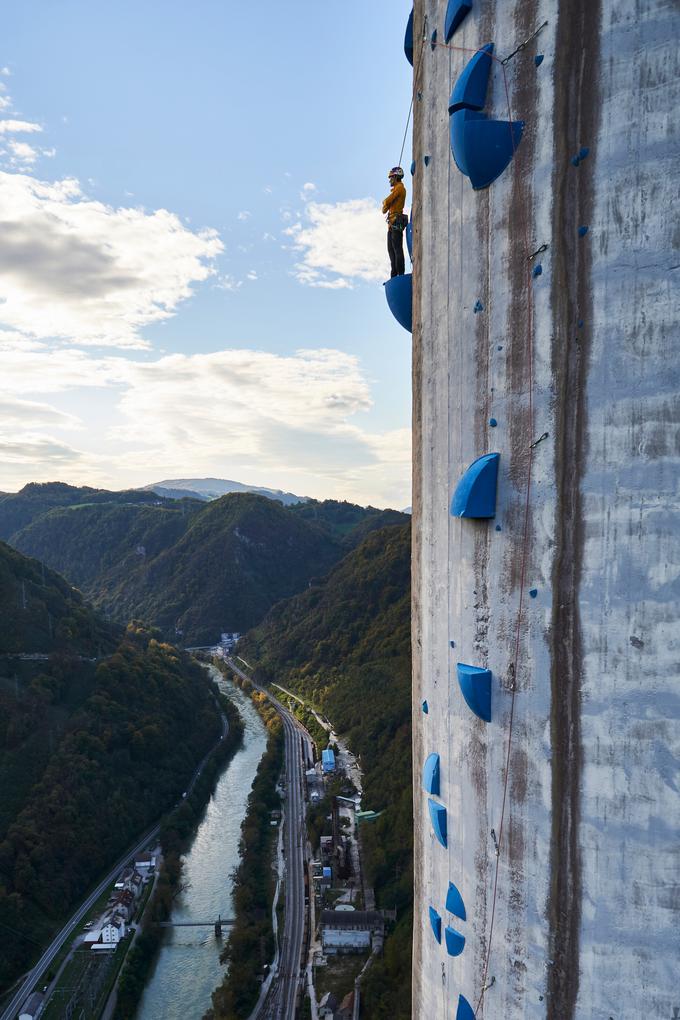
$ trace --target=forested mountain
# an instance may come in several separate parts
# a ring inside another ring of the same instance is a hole
[[[0,541],[0,653],[41,653],[77,651],[81,655],[89,657],[112,650],[122,630],[108,625],[85,605],[82,595],[60,576],[42,563],[24,556]]]
[[[108,625],[83,603],[81,595],[51,571],[0,543],[0,910],[0,990],[25,968],[98,875],[181,793],[197,764],[220,733],[219,714],[202,670],[173,647],[159,642],[147,630]]]
[[[368,529],[397,519],[404,520],[403,515],[334,501],[301,503],[290,508],[264,497],[246,493],[233,493],[211,502],[158,500],[152,505],[122,500],[125,494],[97,492],[97,497],[77,503],[73,487],[56,488],[56,495],[72,502],[49,507],[47,487],[35,486],[41,492],[27,493],[28,487],[15,497],[23,507],[27,499],[36,512],[29,522],[11,535],[11,544],[24,553],[40,558],[83,590],[98,608],[122,623],[135,616],[161,628],[165,636],[192,645],[216,641],[222,630],[241,632],[259,622],[274,603],[304,589],[313,578],[324,575]]]
[[[340,540],[346,549],[354,548],[372,531],[394,524],[407,524],[409,519],[406,514],[391,509],[383,510],[369,506],[365,507],[344,501],[328,500],[323,501],[309,500],[290,509],[299,517],[313,522]]]
[[[397,907],[399,921],[386,943],[384,956],[372,965],[363,984],[367,1015],[374,1020],[410,1017],[410,965],[412,914],[411,662],[410,653],[410,525],[387,527],[370,534],[362,544],[343,559],[322,583],[273,608],[261,625],[247,635],[240,644],[241,654],[256,667],[255,676],[260,682],[276,681],[291,689],[326,713],[360,759],[364,774],[363,808],[384,811],[380,818],[361,829],[379,907]]]
[[[140,490],[128,490],[117,492],[93,488],[86,486],[78,487],[59,482],[49,483],[29,483],[17,493],[0,494],[0,539],[7,541],[15,533],[46,512],[55,508],[79,505],[96,505],[104,503],[129,504],[158,504],[163,501],[161,497],[152,492]]]

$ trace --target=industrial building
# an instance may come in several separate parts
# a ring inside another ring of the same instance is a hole
[[[412,335],[414,356],[413,577],[415,891],[412,1016],[417,1020],[634,1020],[673,1017],[680,1006],[676,966],[680,957],[678,719],[680,365],[677,200],[680,7],[669,0],[417,0],[404,43],[413,71],[411,272],[385,284],[388,307]]]

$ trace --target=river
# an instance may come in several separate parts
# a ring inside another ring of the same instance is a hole
[[[172,915],[172,921],[206,920],[232,916],[232,873],[239,862],[238,850],[241,824],[245,813],[246,803],[258,765],[266,746],[266,730],[249,697],[223,679],[218,670],[209,667],[224,694],[232,700],[240,712],[245,728],[243,744],[221,775],[184,861],[183,882],[188,886],[175,905]],[[172,928],[166,937],[136,1013],[137,1020],[199,1020],[210,1005],[212,992],[222,980],[224,969],[218,959],[224,940],[216,938],[212,928]]]

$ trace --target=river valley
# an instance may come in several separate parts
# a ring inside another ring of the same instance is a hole
[[[186,887],[174,907],[172,917],[173,922],[205,921],[232,916],[232,874],[239,862],[238,850],[241,823],[245,814],[247,800],[259,761],[266,747],[266,730],[250,699],[238,689],[226,682],[214,667],[209,667],[224,694],[234,702],[244,722],[244,742],[221,775],[184,861],[183,882]],[[221,981],[224,969],[218,958],[228,930],[218,939],[211,927],[180,927],[169,930],[136,1013],[137,1020],[199,1020],[210,1004],[211,993]]]

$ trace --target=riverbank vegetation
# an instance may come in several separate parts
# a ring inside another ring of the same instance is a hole
[[[142,930],[129,953],[119,982],[114,1020],[128,1020],[134,1013],[141,997],[152,966],[161,947],[165,931],[157,925],[170,918],[174,901],[182,890],[182,855],[187,851],[220,775],[242,743],[244,727],[238,711],[232,702],[222,694],[218,694],[221,707],[228,720],[228,733],[206,763],[200,776],[192,790],[162,822],[160,836],[163,860],[154,891],[143,917]]]
[[[283,728],[279,717],[264,695],[252,690],[252,698],[266,725],[268,732],[267,747],[258,767],[241,829],[240,862],[235,874],[233,894],[235,923],[221,957],[222,962],[228,964],[228,972],[223,982],[213,993],[212,1006],[205,1015],[206,1020],[241,1020],[249,1016],[258,998],[265,966],[274,956],[274,940],[271,917],[275,880],[272,866],[275,843],[279,828],[272,825],[272,813],[279,810],[280,804],[277,782],[283,765],[284,749]]]

